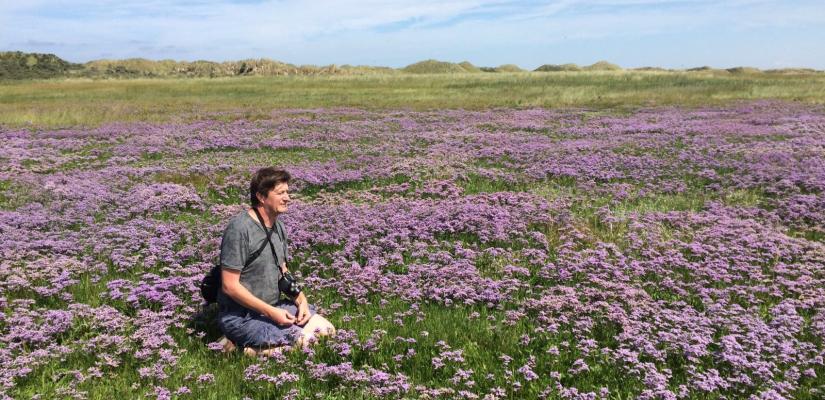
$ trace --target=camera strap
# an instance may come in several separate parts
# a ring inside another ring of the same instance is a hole
[[[256,216],[262,227],[266,233],[266,240],[269,244],[273,256],[275,260],[276,265],[280,270],[283,275],[284,269],[281,269],[281,265],[279,262],[278,257],[273,244],[271,241],[271,236],[273,231],[277,230],[279,239],[282,242],[284,254],[286,254],[287,247],[285,241],[283,237],[280,229],[278,226],[277,219],[273,224],[273,229],[268,229],[265,225],[261,215],[257,209],[257,207],[252,207],[253,211],[255,212]]]

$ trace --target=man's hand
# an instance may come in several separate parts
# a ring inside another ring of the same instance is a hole
[[[296,318],[291,314],[288,311],[274,307],[270,307],[269,311],[268,311],[266,316],[277,324],[282,325],[289,326],[296,323]]]
[[[297,304],[298,310],[298,314],[296,318],[296,325],[302,326],[308,322],[311,316],[309,310],[308,306],[306,301],[303,301]]]

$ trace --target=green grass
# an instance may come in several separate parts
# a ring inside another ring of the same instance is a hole
[[[404,373],[413,385],[424,384],[430,387],[454,387],[449,380],[458,368],[472,370],[477,389],[488,390],[494,387],[509,388],[509,378],[503,375],[500,355],[506,354],[513,358],[509,369],[514,372],[528,360],[529,356],[544,352],[548,347],[573,339],[569,332],[535,335],[530,319],[523,319],[511,326],[502,323],[506,318],[504,311],[480,306],[446,307],[425,302],[419,304],[419,311],[409,314],[410,306],[406,301],[390,298],[383,302],[373,295],[368,305],[343,300],[343,306],[327,316],[334,324],[356,332],[361,344],[373,337],[380,352],[353,346],[351,355],[343,358],[323,342],[315,346],[316,355],[310,359],[301,352],[286,353],[286,363],[268,362],[264,364],[264,372],[274,375],[283,371],[301,371],[305,361],[309,359],[316,363],[337,364],[344,361],[352,362],[355,369],[386,364],[388,373]],[[146,364],[128,358],[118,366],[104,369],[107,385],[96,379],[77,384],[77,389],[87,392],[89,398],[100,399],[126,395],[151,395],[154,382],[172,389],[185,385],[192,391],[194,398],[237,398],[257,392],[256,398],[278,399],[290,389],[297,388],[303,393],[324,393],[323,398],[374,398],[365,395],[362,388],[349,388],[334,380],[315,380],[301,372],[299,382],[275,389],[272,385],[243,381],[240,377],[246,367],[258,361],[237,353],[224,355],[208,350],[204,344],[217,338],[217,333],[213,326],[202,339],[186,333],[183,329],[174,329],[173,338],[188,350],[180,356],[177,368],[168,368],[169,377],[161,382],[139,377],[137,369]],[[88,336],[90,328],[82,321],[75,321],[73,327],[58,338],[60,342],[71,347],[74,351],[54,362],[39,366],[27,377],[20,380],[12,395],[23,399],[38,393],[47,398],[60,397],[61,389],[70,385],[75,371],[83,372],[95,365],[97,352],[88,352],[78,345]],[[589,390],[599,390],[596,384],[617,387],[624,381],[633,386],[640,384],[626,377],[611,364],[588,357],[588,361],[597,363],[591,373],[579,376],[564,376],[565,383]],[[573,348],[557,358],[541,358],[534,369],[542,378],[552,371],[565,372],[580,354]],[[462,350],[465,363],[446,362],[443,368],[433,368],[431,359],[441,352],[440,340],[446,342],[452,350]],[[518,396],[535,397],[544,387],[543,378],[531,383],[527,381]],[[197,384],[194,379],[202,373],[214,373],[216,383],[206,386]],[[596,332],[596,337],[608,344],[616,332]],[[398,362],[392,356],[405,353],[408,348],[414,348],[417,353]],[[334,293],[314,293],[313,298],[342,300]],[[528,345],[520,344],[520,338],[528,333],[535,338]],[[86,292],[90,284],[81,281],[75,291]],[[397,337],[414,338],[417,342],[412,344],[396,341]],[[456,321],[462,321],[462,330],[454,329]],[[93,300],[86,296],[79,296],[85,300]]]
[[[39,197],[34,189],[28,185],[14,180],[0,180],[0,210],[13,210],[30,202]]]
[[[380,188],[390,185],[395,185],[407,183],[411,183],[411,189],[415,189],[415,182],[412,182],[408,176],[401,174],[398,174],[384,178],[377,178],[373,179],[367,178],[357,180],[334,183],[335,184],[308,185],[295,192],[298,198],[313,198],[325,193],[359,191],[367,191],[375,189],[376,192],[382,193]]]
[[[308,149],[302,148],[280,149],[263,148],[249,149],[221,148],[200,151],[188,154],[182,157],[174,157],[161,153],[152,153],[144,154],[141,160],[134,163],[134,167],[162,166],[176,170],[186,169],[193,166],[215,165],[217,160],[222,164],[238,171],[245,171],[251,165],[266,165],[279,166],[309,162],[320,162],[332,159],[335,155],[330,151],[322,149]],[[184,184],[187,177],[194,174],[186,175],[181,172],[167,176],[157,176],[155,181]],[[205,184],[210,177],[215,177],[216,173],[212,173],[207,176],[195,177],[199,182]],[[220,179],[224,177],[221,172]]]
[[[475,174],[469,173],[464,180],[459,181],[459,183],[464,190],[464,194],[467,195],[482,193],[488,193],[504,191],[508,191],[519,192],[528,190],[530,186],[528,183],[522,182],[510,182],[498,179],[491,179]]]
[[[521,299],[517,292],[497,309],[478,304],[445,306],[424,301],[417,303],[421,313],[408,313],[411,303],[401,299],[370,294],[366,304],[342,297],[335,291],[320,289],[310,294],[313,303],[327,309],[333,303],[341,303],[341,307],[323,313],[337,326],[356,333],[361,343],[380,331],[375,351],[354,347],[351,356],[341,357],[329,343],[323,342],[314,347],[315,355],[311,358],[300,352],[288,353],[284,362],[268,361],[263,363],[264,372],[273,376],[285,371],[299,373],[300,381],[277,387],[271,384],[243,381],[244,369],[258,361],[238,354],[224,355],[208,350],[205,344],[217,339],[219,333],[211,320],[194,322],[187,325],[207,334],[203,339],[187,333],[184,328],[173,328],[171,334],[186,351],[180,355],[177,367],[167,369],[169,377],[161,381],[139,377],[138,369],[152,363],[121,357],[122,365],[105,369],[106,377],[79,383],[75,386],[92,400],[127,396],[152,398],[155,384],[174,390],[185,385],[192,393],[178,398],[222,399],[249,396],[264,399],[279,399],[293,389],[299,390],[299,398],[313,398],[315,393],[321,393],[324,399],[369,399],[363,387],[352,388],[336,379],[317,380],[306,374],[305,362],[336,364],[351,361],[356,370],[367,366],[380,367],[390,373],[404,373],[414,387],[422,384],[428,387],[458,387],[449,380],[458,369],[473,369],[474,391],[484,392],[496,387],[505,388],[511,398],[536,398],[549,383],[550,372],[559,372],[564,386],[574,386],[583,391],[598,391],[602,385],[611,388],[611,399],[631,398],[642,389],[643,382],[600,354],[580,355],[569,326],[563,324],[557,333],[536,333],[534,315],[528,315],[511,326],[504,323],[507,311],[516,310]],[[678,195],[654,193],[617,202],[605,195],[595,195],[586,202],[572,204],[570,209],[575,221],[585,229],[590,237],[621,244],[627,227],[605,225],[596,210],[607,205],[617,215],[672,211],[696,211],[710,198],[737,205],[756,205],[764,195],[757,190],[742,190],[708,195],[690,190]],[[48,398],[66,397],[63,391],[72,384],[75,371],[85,372],[97,362],[98,350],[90,351],[78,345],[90,331],[81,320],[58,339],[73,348],[73,353],[39,366],[27,377],[18,381],[11,395],[16,398],[29,398],[36,393]],[[550,199],[577,198],[581,192],[572,178],[554,178],[525,188],[483,179],[469,180],[466,189],[476,193],[500,190],[527,190]],[[132,305],[99,297],[112,278],[138,279],[138,272],[122,271],[93,283],[85,273],[67,291],[78,301],[92,306],[111,305],[128,315],[135,312]],[[654,299],[668,302],[683,300],[696,309],[703,309],[702,300],[698,296],[681,297],[659,285],[660,276],[644,276],[645,289]],[[620,328],[605,316],[595,315],[592,337],[602,347],[616,348]],[[350,182],[322,189],[334,191],[356,191],[407,182],[409,178],[399,175],[387,179]],[[500,278],[505,275],[504,266],[510,263],[527,266],[521,262],[498,257],[477,259],[477,267],[483,276]],[[519,378],[525,386],[518,392],[512,392],[511,380],[503,371],[510,371],[519,379],[518,369],[526,363],[531,355],[537,356],[537,365],[532,369],[541,377],[531,383]],[[445,341],[454,350],[462,349],[465,362],[449,364],[439,369],[433,368],[432,358],[440,353],[439,340]],[[673,385],[687,382],[686,361],[677,350],[669,350],[666,362],[656,363],[674,371]],[[209,212],[160,212],[152,217],[188,223],[213,222]],[[154,179],[162,182],[191,183],[200,190],[206,190],[208,179],[183,173],[155,174]],[[484,248],[476,235],[453,234],[439,238],[451,242],[459,241]],[[573,376],[567,372],[577,358],[585,358],[591,371]],[[197,384],[196,378],[203,373],[214,373],[215,382],[207,385]],[[415,348],[416,355],[397,361],[392,356],[404,353],[408,348]],[[38,303],[38,307],[59,308],[66,305],[61,301]],[[545,230],[552,244],[553,226],[534,226],[531,230]],[[562,354],[552,357],[544,355],[550,346],[559,346]],[[806,386],[796,394],[801,398],[815,398]],[[503,353],[514,360],[506,369],[499,358]],[[396,337],[415,338],[415,345],[394,341]],[[488,245],[518,249],[515,243],[501,242]],[[312,187],[305,195],[311,197],[318,195],[321,188]],[[332,254],[337,247],[314,249],[323,254]],[[551,282],[575,286],[583,282],[579,277],[565,283]],[[523,334],[532,336],[529,344],[519,343]],[[720,367],[709,359],[701,366],[711,368]],[[418,398],[418,393],[414,390],[405,397]],[[29,293],[20,293],[21,298],[37,297]],[[530,282],[536,285],[549,286],[550,282]],[[462,329],[454,329],[458,320]]]
[[[766,196],[767,195],[760,190],[752,189],[736,189],[723,195],[722,198],[726,205],[748,207],[754,207],[758,206],[762,203]]]
[[[272,109],[332,107],[355,107],[375,110],[406,108],[418,110],[443,109],[485,109],[493,107],[573,107],[629,109],[657,105],[705,106],[739,100],[774,99],[820,104],[825,103],[825,74],[736,74],[704,72],[583,71],[559,73],[527,73],[406,75],[247,77],[242,78],[97,80],[82,79],[11,81],[0,84],[0,125],[50,127],[90,125],[124,121],[177,121],[203,117],[203,113],[220,113],[219,118],[271,118]]]
[[[822,75],[770,76],[658,73],[581,73],[557,74],[329,77],[103,81],[31,81],[0,86],[0,123],[21,127],[28,120],[41,126],[90,125],[121,120],[163,121],[202,117],[201,112],[222,112],[213,118],[269,118],[272,108],[353,106],[375,109],[386,107],[433,108],[480,108],[500,106],[606,107],[594,113],[624,112],[611,106],[632,107],[654,104],[697,105],[762,96],[822,104]],[[504,375],[500,353],[514,357],[508,370],[515,372],[534,354],[539,360],[534,370],[541,378],[516,393],[508,392],[509,398],[535,398],[547,384],[550,371],[562,372],[562,383],[588,391],[610,386],[612,399],[629,398],[644,386],[636,377],[598,355],[579,355],[569,326],[562,326],[557,333],[535,333],[536,322],[531,314],[512,326],[503,324],[507,312],[518,308],[522,293],[516,293],[498,309],[477,305],[441,305],[420,301],[421,320],[414,314],[401,317],[403,325],[393,320],[410,309],[409,301],[370,294],[367,305],[321,289],[309,294],[312,302],[325,308],[339,301],[342,307],[324,313],[336,326],[356,333],[361,341],[382,330],[376,350],[354,349],[351,357],[340,357],[328,343],[317,344],[312,362],[351,362],[357,368],[387,364],[387,372],[407,374],[413,386],[456,387],[449,380],[457,368],[472,369],[477,392],[496,387],[511,389],[511,379]],[[179,398],[280,398],[293,388],[300,391],[299,398],[313,398],[317,392],[327,399],[369,398],[362,388],[351,389],[338,380],[318,381],[301,372],[300,381],[277,388],[270,384],[243,381],[243,370],[258,361],[236,354],[225,356],[205,348],[219,336],[213,322],[189,324],[207,335],[201,339],[177,327],[170,332],[185,351],[164,381],[140,378],[137,369],[150,363],[119,356],[122,365],[105,370],[112,375],[77,384],[77,388],[88,393],[88,398],[153,397],[153,385],[159,384],[171,389],[186,385],[193,393]],[[708,201],[721,201],[730,206],[765,207],[767,194],[757,189],[705,192],[706,180],[691,175],[682,179],[690,184],[686,193],[650,193],[639,197],[635,186],[626,199],[615,199],[606,192],[585,192],[572,177],[555,177],[539,182],[508,182],[471,174],[458,183],[466,194],[506,191],[529,192],[550,200],[568,200],[574,227],[584,232],[583,247],[603,241],[625,247],[629,228],[622,220],[630,214],[701,210]],[[175,171],[153,174],[150,181],[191,185],[210,204],[240,204],[247,198],[243,188],[226,184],[249,165],[286,164],[347,158],[323,149],[215,149],[173,158],[161,153],[148,154],[135,166],[165,166]],[[85,371],[95,365],[97,352],[76,345],[74,353],[40,366],[18,383],[11,396],[27,399],[38,392],[44,398],[67,398],[61,391],[72,384],[74,371]],[[138,280],[143,272],[163,273],[164,265],[143,266],[141,260],[133,270],[110,271],[94,282],[87,273],[76,276],[78,282],[65,289],[76,301],[94,306],[111,305],[128,316],[134,316],[134,305],[101,297],[112,279]],[[362,191],[389,197],[395,193],[381,188],[408,183],[407,196],[423,185],[422,181],[400,174],[390,177],[305,187],[295,195],[310,200],[332,193],[352,194],[356,204]],[[581,276],[564,282],[539,281],[534,267],[524,261],[484,255],[475,261],[480,275],[497,279],[506,276],[505,265],[527,266],[532,275],[524,279],[535,287],[582,284]],[[36,193],[22,182],[0,180],[0,209],[9,210],[30,202]],[[210,212],[189,209],[154,213],[147,217],[195,226],[218,223]],[[650,297],[667,302],[683,300],[696,309],[703,309],[701,298],[692,294],[686,298],[660,286],[661,275],[640,277]],[[520,242],[482,242],[476,234],[460,233],[436,236],[446,244],[460,242],[481,249],[490,246],[511,248],[518,259]],[[615,348],[619,328],[606,317],[595,315],[592,337],[602,346]],[[465,364],[433,368],[431,358],[439,353],[439,339],[464,352]],[[60,169],[90,169],[110,156],[106,148],[83,148],[76,155],[90,157],[62,165]],[[264,362],[266,374],[304,370],[305,353],[288,353],[285,363]],[[686,360],[669,351],[666,364],[674,373],[673,384],[687,382]],[[529,229],[544,232],[551,245],[549,257],[555,261],[560,236],[550,219]],[[70,346],[91,333],[80,320],[58,340]],[[578,357],[585,357],[592,370],[574,377],[566,372]],[[212,164],[217,157],[230,167],[207,175],[189,167]],[[312,249],[327,266],[340,247],[328,245]],[[479,161],[475,166],[509,172],[504,159]],[[65,299],[42,298],[34,305],[47,309],[66,307]],[[405,254],[403,263],[386,267],[391,273],[404,274],[413,261]],[[544,356],[547,349],[567,341],[573,342],[556,358]],[[39,297],[27,289],[8,293],[7,300]],[[823,241],[821,231],[791,231],[792,235]],[[214,373],[215,384],[201,385],[194,381],[202,373]],[[647,154],[656,150],[629,146],[618,150],[627,154]],[[392,356],[414,347],[418,354],[397,363]],[[599,210],[606,206],[619,222],[607,223]],[[416,338],[417,343],[409,346],[393,341],[396,336]],[[764,312],[780,298],[760,298]],[[795,393],[800,398],[814,398],[808,386]],[[695,279],[685,271],[675,271],[682,282]],[[328,280],[335,272],[322,269],[314,272]],[[533,338],[528,345],[519,344],[520,336],[528,334]],[[544,134],[562,141],[566,138],[548,129]],[[662,236],[675,234],[662,225]],[[717,367],[711,359],[702,366]],[[825,376],[825,369],[817,369],[818,376]],[[747,304],[742,298],[731,302]],[[406,397],[416,398],[415,390]]]
[[[214,173],[210,174],[194,172],[193,173],[171,172],[162,172],[153,175],[149,180],[160,183],[172,183],[180,185],[192,185],[197,192],[201,193],[206,191],[209,184],[212,183],[219,185],[224,184],[225,174],[219,173]]]

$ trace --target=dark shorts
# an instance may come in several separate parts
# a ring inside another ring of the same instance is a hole
[[[218,324],[225,336],[239,347],[265,348],[284,345],[291,345],[302,336],[302,326],[296,325],[285,326],[277,324],[266,316],[244,310],[238,311],[220,312],[218,316]],[[294,316],[298,313],[297,306],[292,302],[285,299],[275,304],[277,308],[285,310]],[[309,309],[311,317],[316,314],[315,307],[310,304]]]

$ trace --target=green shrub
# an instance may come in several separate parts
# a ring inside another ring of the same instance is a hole
[[[546,64],[539,67],[534,71],[541,72],[550,72],[573,71],[580,71],[583,69],[576,64],[569,63],[567,64],[563,64],[559,65],[553,64]]]
[[[462,65],[430,59],[411,64],[403,68],[402,71],[410,73],[421,74],[446,73],[464,73],[469,72]]]

